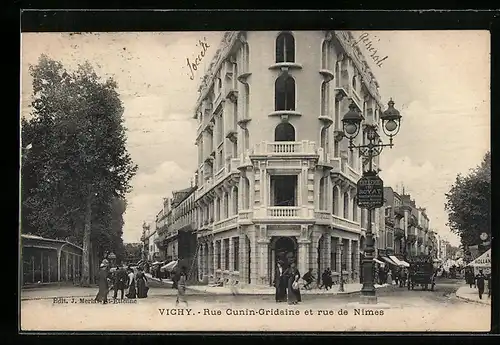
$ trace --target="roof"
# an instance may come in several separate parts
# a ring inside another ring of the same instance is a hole
[[[172,192],[173,196],[172,204],[176,205],[181,203],[183,201],[196,190],[196,187],[190,187],[184,189]]]
[[[49,242],[64,243],[71,245],[79,249],[83,250],[83,248],[77,245],[66,240],[56,239],[45,238],[37,235],[27,234],[21,234],[21,239],[28,239],[45,241]]]

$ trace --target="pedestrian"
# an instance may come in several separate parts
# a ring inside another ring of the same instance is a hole
[[[186,268],[183,266],[179,272],[178,276],[177,287],[177,293],[176,306],[180,303],[185,303],[188,308],[188,304],[185,293],[186,291]]]
[[[113,285],[114,293],[113,297],[115,300],[117,299],[118,291],[120,291],[120,296],[122,300],[124,297],[124,290],[127,284],[127,279],[128,279],[126,270],[122,267],[117,266],[116,270],[114,274],[114,281]]]
[[[300,292],[299,281],[301,276],[300,273],[296,267],[295,263],[292,262],[287,270],[288,281],[287,290],[287,298],[288,304],[295,305],[301,302],[301,296]]]
[[[137,298],[147,298],[147,295],[149,288],[147,285],[147,279],[141,266],[138,270],[136,277],[137,293]]]
[[[127,272],[128,270],[128,285],[127,283],[128,288],[128,292],[126,296],[126,297],[130,299],[134,299],[137,298],[136,290],[135,275],[132,268],[129,266]]]
[[[323,272],[322,277],[322,286],[321,284],[320,289],[325,286],[325,290],[328,291],[328,289],[332,288],[333,284],[331,269],[329,268],[328,268]]]
[[[98,285],[99,289],[95,299],[98,302],[102,302],[103,304],[107,304],[107,296],[109,292],[109,282],[108,284],[109,273],[107,264],[103,261],[100,266],[100,269],[98,275]]]
[[[401,268],[397,268],[394,274],[394,278],[395,284],[397,287],[399,284],[401,273]]]
[[[492,297],[491,296],[491,273],[487,275],[487,284],[488,294],[488,298]]]
[[[392,285],[392,271],[390,270],[388,270],[386,279],[386,283],[389,285]]]
[[[486,277],[483,273],[483,270],[479,270],[478,276],[477,274],[475,278],[477,287],[478,288],[479,298],[482,299],[482,294],[483,296],[485,286],[484,286]]]
[[[286,301],[287,291],[286,292],[287,286],[287,277],[285,274],[285,269],[283,265],[283,262],[279,261],[277,264],[277,268],[276,268],[274,284],[275,290],[275,300],[277,303],[284,302]]]

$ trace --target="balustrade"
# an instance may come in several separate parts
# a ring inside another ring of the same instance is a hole
[[[295,207],[297,206],[289,207],[276,206],[272,207],[268,207],[268,211],[267,213],[268,217],[282,217],[286,218],[295,217],[299,217],[300,213],[300,207]]]

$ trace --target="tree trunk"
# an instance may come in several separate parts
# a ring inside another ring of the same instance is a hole
[[[92,200],[91,191],[89,191],[86,199],[84,219],[83,243],[82,270],[82,286],[90,286],[90,252],[91,236],[92,204]]]

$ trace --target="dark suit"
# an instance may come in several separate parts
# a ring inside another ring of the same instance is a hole
[[[276,268],[274,284],[276,291],[275,296],[276,302],[285,302],[287,299],[287,278],[285,274],[285,270],[282,266],[281,268],[281,272],[279,267]]]
[[[127,272],[122,267],[115,272],[114,279],[114,284],[113,288],[114,290],[114,299],[116,299],[118,294],[118,291],[120,291],[120,296],[122,300],[124,297],[124,288],[125,290],[127,284],[128,278]]]

